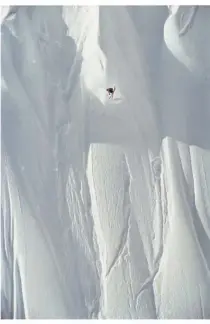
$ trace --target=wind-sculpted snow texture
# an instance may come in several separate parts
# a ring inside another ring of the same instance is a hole
[[[1,26],[2,74],[1,78],[2,148],[1,239],[1,318],[54,319],[58,318],[149,319],[210,319],[210,85],[210,7],[187,6],[143,7],[93,7],[22,7],[5,8],[1,13]],[[114,99],[108,99],[105,88],[116,85]]]

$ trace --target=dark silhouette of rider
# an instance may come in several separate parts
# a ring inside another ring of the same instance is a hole
[[[113,98],[114,93],[116,89],[114,85],[113,89],[112,87],[106,89],[107,93],[108,91],[109,98]]]

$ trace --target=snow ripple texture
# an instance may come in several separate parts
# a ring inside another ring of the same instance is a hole
[[[210,71],[210,6],[152,6],[126,7],[122,6],[16,7],[2,7],[1,16],[1,135],[2,154],[1,207],[1,317],[15,319],[189,319],[210,319],[210,314]],[[116,88],[113,100],[108,98],[105,89],[115,84]]]

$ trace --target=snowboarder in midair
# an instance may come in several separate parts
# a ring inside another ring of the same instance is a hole
[[[109,98],[112,98],[113,100],[113,96],[116,89],[114,85],[113,89],[112,87],[106,89],[107,93],[108,91]]]

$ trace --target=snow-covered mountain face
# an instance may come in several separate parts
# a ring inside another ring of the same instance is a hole
[[[2,11],[1,41],[2,61],[1,97],[2,101],[2,142],[1,245],[2,249],[1,276],[1,317],[6,318],[24,318],[35,319],[58,318],[151,319],[210,318],[210,71],[210,7],[154,7],[77,7],[13,7]],[[107,97],[106,89],[115,85],[117,89],[112,100]]]

